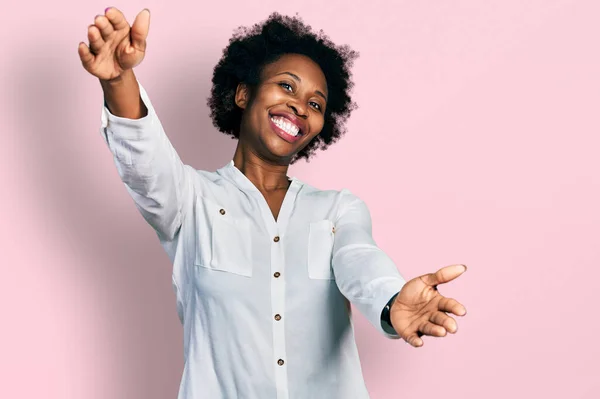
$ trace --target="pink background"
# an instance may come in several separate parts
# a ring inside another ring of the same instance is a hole
[[[465,303],[469,314],[459,321],[459,334],[440,339],[428,337],[420,350],[382,337],[355,311],[357,337],[365,378],[373,399],[410,398],[600,398],[597,287],[600,276],[600,236],[599,2],[593,0],[431,1],[218,1],[205,2],[124,1],[113,3],[62,1],[44,3],[12,2],[2,10],[0,75],[1,183],[0,398],[175,398],[183,366],[182,331],[177,318],[167,255],[127,194],[98,131],[102,98],[99,83],[82,69],[76,51],[95,15],[111,5],[121,8],[131,20],[145,6],[152,10],[148,55],[136,72],[148,91],[170,137],[185,162],[197,168],[214,170],[230,160],[235,142],[213,130],[206,105],[212,70],[235,27],[263,21],[271,11],[298,13],[317,30],[323,28],[336,43],[348,43],[362,54],[354,67],[355,97],[360,107],[350,119],[348,136],[311,162],[295,165],[290,173],[320,188],[350,188],[370,205],[377,243],[393,257],[404,276],[411,278],[449,264],[466,263],[470,269],[462,278],[439,289]]]

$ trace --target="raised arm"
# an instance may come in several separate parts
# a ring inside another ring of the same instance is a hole
[[[78,50],[83,67],[91,74],[99,79],[104,95],[101,132],[112,154],[120,176],[141,214],[155,230],[161,240],[168,241],[173,239],[178,232],[186,212],[192,202],[194,169],[183,164],[165,133],[146,92],[136,79],[133,70],[144,58],[149,25],[150,13],[146,10],[139,12],[131,28],[122,13],[114,8],[108,8],[103,15],[98,15],[88,30],[89,46],[80,42]]]

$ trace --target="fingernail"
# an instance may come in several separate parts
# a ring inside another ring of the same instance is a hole
[[[105,13],[111,8],[113,7],[108,7],[105,9]]]

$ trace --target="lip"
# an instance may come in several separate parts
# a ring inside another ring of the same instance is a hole
[[[288,112],[280,111],[274,111],[269,113],[269,120],[272,117],[277,116],[285,118],[293,124],[298,127],[300,131],[298,137],[304,136],[307,132],[307,125],[305,121],[297,117],[293,114]]]
[[[281,138],[289,143],[294,143],[300,139],[304,135],[300,132],[297,136],[293,136],[289,134],[285,131],[277,126],[271,119],[271,117],[269,117],[269,122],[272,128],[277,135]]]

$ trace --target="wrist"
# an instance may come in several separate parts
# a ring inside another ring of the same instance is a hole
[[[387,331],[391,330],[394,333],[396,333],[394,326],[392,325],[391,318],[391,309],[399,292],[392,296],[392,297],[385,306],[383,310],[382,309],[381,317],[382,327]],[[384,328],[387,326],[389,328]]]
[[[99,79],[100,84],[104,88],[111,88],[117,86],[117,87],[126,84],[131,81],[136,79],[132,69],[128,69],[122,71],[119,75],[113,78],[107,79]]]
[[[104,95],[104,102],[110,112],[115,116],[132,119],[139,119],[147,115],[148,111],[144,103],[141,98],[139,85],[132,69],[124,70],[117,78],[109,80],[100,80]]]

